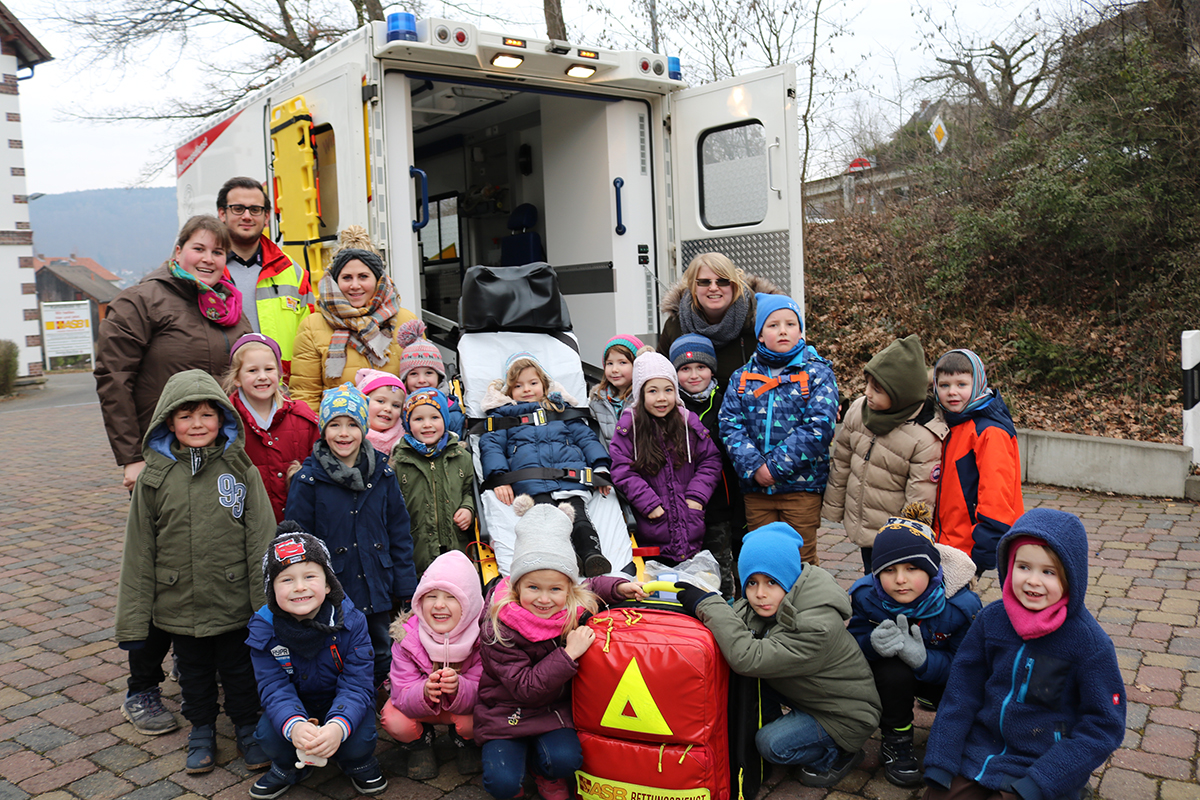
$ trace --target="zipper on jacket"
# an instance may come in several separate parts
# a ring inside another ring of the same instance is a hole
[[[942,447],[942,454],[940,462],[940,469],[935,497],[934,525],[935,537],[936,541],[940,543],[942,539],[942,531],[938,512],[941,508],[940,497],[942,487],[945,483],[946,475],[945,454],[952,436],[952,428],[948,427],[948,431]]]
[[[1060,722],[1055,723],[1054,739],[1056,743],[1060,742],[1062,738],[1064,731],[1064,723]]]
[[[1032,657],[1028,657],[1025,662],[1026,674],[1017,698],[1018,702],[1024,702],[1031,677],[1035,659]]]
[[[1002,704],[999,720],[1000,734],[1003,741],[1003,730],[1004,718],[1009,704],[1017,690],[1017,676],[1026,645],[1022,644],[1014,659],[1010,683],[1010,689]],[[1003,756],[1007,751],[1007,742],[1001,751],[987,756],[978,772],[973,779],[978,783],[986,770],[991,760],[997,756]]]

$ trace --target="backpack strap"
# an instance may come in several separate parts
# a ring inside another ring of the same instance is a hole
[[[784,383],[800,383],[801,392],[804,399],[808,398],[810,392],[809,385],[809,377],[806,371],[792,374],[772,377],[756,373],[742,372],[737,391],[740,395],[745,393],[748,380],[758,381],[764,384],[751,391],[755,399]]]

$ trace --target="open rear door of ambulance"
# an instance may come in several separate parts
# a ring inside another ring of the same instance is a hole
[[[697,254],[715,251],[723,253],[744,271],[770,279],[804,306],[801,178],[795,65],[789,64],[677,92],[671,95],[670,136],[674,232],[679,274]]]

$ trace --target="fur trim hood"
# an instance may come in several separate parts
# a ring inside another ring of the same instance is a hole
[[[976,566],[969,556],[956,548],[942,544],[934,544],[940,555],[946,598],[952,597],[965,588],[974,590]]]
[[[683,295],[687,290],[686,282],[681,278],[665,292],[660,303],[660,311],[665,315],[673,317],[678,315],[679,304]],[[750,273],[745,273],[745,281],[751,302],[755,293],[778,294],[785,293],[770,280]]]

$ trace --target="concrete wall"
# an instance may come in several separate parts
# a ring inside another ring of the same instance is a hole
[[[1024,482],[1145,496],[1183,498],[1197,491],[1197,481],[1187,481],[1193,456],[1191,447],[1022,429],[1017,429],[1021,458],[1021,474]]]

